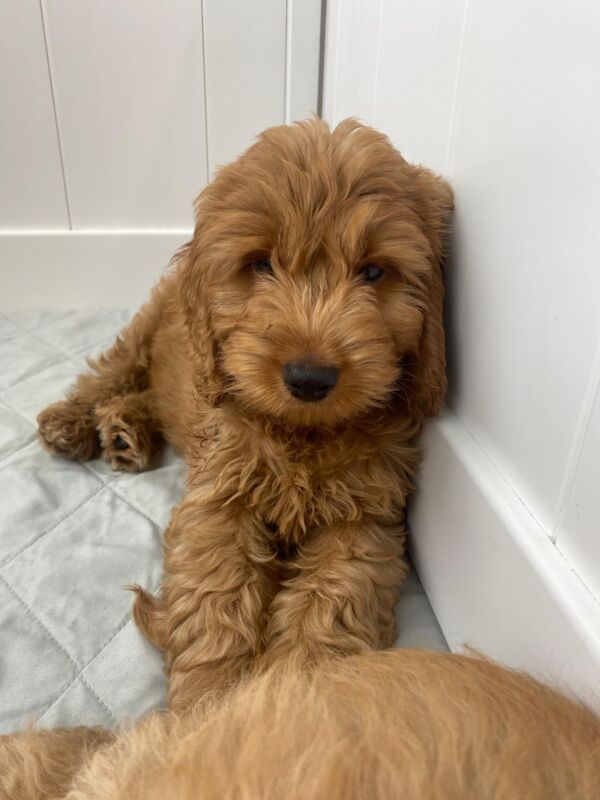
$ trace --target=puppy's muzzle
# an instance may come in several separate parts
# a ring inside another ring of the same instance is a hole
[[[316,402],[324,399],[337,383],[339,371],[335,366],[316,365],[306,361],[290,362],[284,365],[283,372],[284,381],[288,390],[293,397],[304,402]]]

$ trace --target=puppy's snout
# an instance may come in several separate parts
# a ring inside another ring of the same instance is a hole
[[[301,401],[310,402],[320,401],[326,397],[337,382],[339,371],[335,366],[314,365],[308,361],[287,362],[283,369],[283,376],[286,386],[293,397]]]

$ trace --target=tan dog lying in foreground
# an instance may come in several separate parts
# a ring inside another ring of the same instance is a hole
[[[600,795],[600,720],[590,711],[529,678],[478,658],[413,650],[377,652],[324,662],[310,675],[283,667],[247,682],[218,699],[205,698],[190,715],[154,714],[131,730],[114,736],[97,728],[24,733],[0,738],[0,797],[12,800],[85,800],[228,800],[291,799],[314,800],[436,800],[488,798],[495,800],[596,800]]]

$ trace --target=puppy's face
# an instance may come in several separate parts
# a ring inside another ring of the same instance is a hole
[[[224,392],[249,409],[299,427],[331,426],[388,403],[395,392],[410,406],[419,393],[441,398],[445,387],[439,265],[442,249],[443,220],[449,212],[452,197],[447,186],[428,172],[410,167],[381,135],[350,120],[331,133],[323,122],[315,121],[297,126],[271,129],[241,159],[223,170],[199,198],[197,229],[183,277],[184,296],[191,319],[192,341],[205,353],[210,338],[212,369]],[[436,364],[419,364],[422,359],[436,360]],[[431,322],[434,336],[425,331]],[[193,324],[199,314],[203,325]]]

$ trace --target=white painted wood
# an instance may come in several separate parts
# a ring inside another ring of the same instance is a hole
[[[573,566],[594,595],[600,602],[600,384],[600,348],[590,384],[589,393],[590,406],[589,414],[582,418],[583,429],[574,449],[573,474],[566,491],[565,506],[557,527],[556,540],[559,548]]]
[[[439,172],[446,172],[454,106],[468,0],[412,0],[399,3],[395,0],[383,0],[382,22],[376,83],[373,104],[373,125],[383,130],[393,132],[394,142],[405,158],[414,163],[422,163]]]
[[[207,119],[209,171],[211,176],[217,166],[227,163],[242,153],[263,129],[283,122],[285,109],[286,41],[286,0],[253,0],[247,3],[236,0],[203,0]]]
[[[468,644],[515,668],[523,669],[563,689],[570,690],[600,709],[600,607],[544,531],[537,524],[496,467],[454,415],[449,413],[428,427],[424,441],[426,455],[420,481],[420,490],[410,514],[412,557],[450,647],[457,652]]]
[[[61,170],[60,154],[55,123],[42,20],[38,0],[0,0],[0,228],[23,227],[68,227],[68,216]]]
[[[305,119],[318,112],[320,69],[321,26],[322,4],[321,0],[287,0],[286,21],[286,74],[285,97],[285,123]]]
[[[0,233],[0,311],[7,311],[38,308],[66,310],[76,308],[110,307],[117,308],[136,308],[147,299],[150,290],[164,270],[175,251],[191,237],[192,230],[142,230],[128,231],[49,231]]]
[[[468,0],[374,0],[333,0],[328,5],[324,116],[334,125],[347,116],[355,116],[389,134],[397,147],[408,160],[445,172]]]
[[[512,0],[499,4],[491,0],[444,2],[440,0],[376,0],[332,0],[328,15],[325,112],[332,123],[347,115],[357,115],[383,128],[406,156],[441,170],[447,162],[457,198],[455,257],[448,277],[453,301],[450,336],[453,347],[453,406],[463,421],[475,430],[547,529],[556,523],[567,460],[600,331],[595,310],[600,292],[600,274],[591,255],[600,248],[598,169],[600,162],[600,58],[596,34],[600,26],[600,4],[584,0],[567,13],[561,1]]]
[[[192,200],[207,179],[206,161],[201,3],[196,0],[146,0],[137,3],[130,0],[67,0],[44,2],[49,49],[73,227],[186,227],[192,224]]]
[[[382,16],[383,0],[328,0],[326,22],[324,78],[323,116],[332,126],[349,116],[357,117],[368,123],[373,119],[380,39],[383,35],[385,21]]]
[[[452,337],[456,367],[452,408],[490,452],[546,529],[551,530],[556,522],[568,459],[600,334],[598,311],[600,275],[594,254],[600,250],[600,195],[597,188],[600,175],[600,54],[597,35],[600,28],[600,5],[593,0],[583,0],[567,10],[560,0],[540,4],[532,0],[514,0],[499,4],[491,0],[472,3],[466,37],[449,173],[456,190],[457,203],[455,251],[450,278],[453,298]]]
[[[356,17],[337,14],[342,43],[330,54],[334,69],[352,57],[358,65],[374,51],[379,54],[377,70],[371,68],[373,104],[370,120],[382,124],[405,154],[439,168],[451,148],[451,174],[457,190],[457,251],[454,293],[456,300],[456,342],[461,361],[455,406],[497,448],[508,469],[516,469],[515,481],[525,481],[533,510],[552,525],[567,455],[598,334],[592,307],[597,303],[598,273],[588,253],[596,250],[600,233],[593,223],[600,207],[589,165],[599,163],[600,117],[595,99],[600,88],[592,30],[600,20],[600,6],[584,2],[577,13],[565,15],[562,3],[511,2],[499,5],[490,1],[475,4],[465,25],[465,3],[418,2],[383,3],[378,47],[369,30],[362,45],[363,24]],[[351,104],[356,91],[354,76],[342,68],[341,87],[329,112],[360,113],[364,103]],[[572,198],[572,178],[576,178],[578,193]],[[351,26],[352,36],[344,36],[343,26]],[[328,42],[337,25],[334,16]],[[459,72],[462,77],[455,107]],[[546,177],[552,164],[552,181]]]

